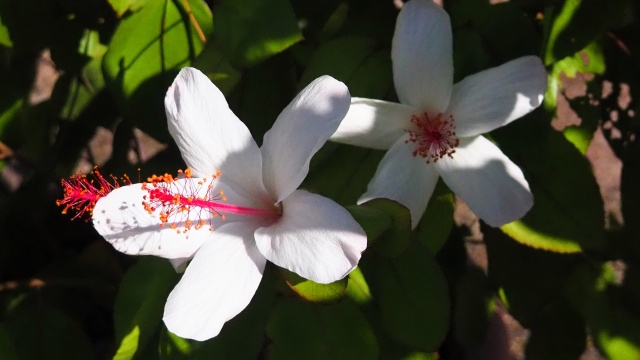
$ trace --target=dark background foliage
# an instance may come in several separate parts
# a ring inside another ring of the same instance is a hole
[[[348,84],[352,96],[396,100],[392,81],[390,48],[399,2],[359,0],[237,0],[233,1],[173,0],[0,0],[0,359],[159,359],[262,358],[285,359],[465,359],[487,358],[568,359],[589,358],[640,359],[640,157],[638,109],[640,33],[636,0],[513,0],[494,4],[484,0],[446,0],[443,5],[453,19],[455,80],[526,54],[541,56],[550,78],[544,106],[490,136],[524,171],[535,197],[535,207],[523,219],[494,230],[475,219],[443,184],[439,184],[419,227],[411,232],[407,210],[390,201],[380,200],[354,207],[382,156],[378,151],[328,144],[315,156],[303,187],[330,197],[346,206],[367,231],[370,243],[358,269],[341,282],[320,286],[271,265],[249,307],[225,326],[220,336],[202,343],[183,340],[168,332],[160,320],[166,298],[179,277],[165,259],[120,255],[88,223],[60,213],[55,201],[63,196],[59,180],[99,165],[103,172],[145,178],[154,173],[172,172],[185,167],[167,129],[163,106],[164,93],[181,67],[192,65],[206,73],[225,94],[234,112],[247,124],[258,144],[277,116],[301,88],[320,75],[329,74]],[[619,179],[612,174],[621,195],[618,212],[605,207],[587,152],[597,139],[606,139],[598,146],[611,149],[622,169]],[[504,327],[505,318],[529,330],[522,352],[513,352],[514,327]]]

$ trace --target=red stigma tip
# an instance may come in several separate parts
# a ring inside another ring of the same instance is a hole
[[[64,190],[64,197],[55,203],[59,206],[64,206],[62,213],[66,214],[70,209],[75,211],[76,215],[72,219],[82,217],[86,212],[91,216],[96,203],[100,198],[123,185],[129,185],[132,183],[126,173],[121,179],[109,174],[109,180],[102,175],[96,165],[89,175],[81,174],[72,175],[69,179],[63,179],[61,183]]]

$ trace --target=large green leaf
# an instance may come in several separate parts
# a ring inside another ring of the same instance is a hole
[[[120,17],[128,11],[134,12],[138,10],[152,0],[107,0],[115,12],[118,17]]]
[[[272,341],[267,350],[271,359],[277,360],[284,359],[356,359],[378,359],[377,341],[369,325],[359,310],[353,303],[346,301],[329,305],[320,305],[289,299],[281,299],[271,313],[267,327],[267,334]]]
[[[410,241],[413,237],[411,230],[411,217],[408,209],[402,205],[392,200],[382,198],[370,200],[362,205],[383,211],[389,215],[392,220],[392,225],[369,247],[382,256],[390,257],[394,257],[399,255],[405,251]]]
[[[387,335],[394,340],[412,349],[429,352],[437,350],[443,341],[449,328],[450,306],[448,289],[444,275],[430,251],[415,241],[411,241],[406,251],[393,259],[376,255],[366,273],[367,277],[374,277],[374,281],[370,283],[373,295],[379,304],[382,323]]]
[[[211,34],[213,22],[210,10],[202,0],[189,0],[192,18],[187,12],[181,0],[150,1],[141,10],[130,15],[122,20],[114,33],[103,61],[103,69],[106,83],[121,105],[125,115],[131,119],[144,131],[161,139],[167,138],[166,126],[158,126],[164,123],[163,97],[177,70],[190,64],[203,49],[203,42],[199,35],[198,27],[207,38]]]
[[[289,2],[285,0],[274,0],[267,2],[260,0],[242,0],[238,1],[222,1],[215,7],[216,21],[215,38],[223,47],[230,58],[232,66],[245,67],[254,65],[268,58],[285,50],[303,38],[297,24],[297,20]]]
[[[347,206],[346,208],[354,218],[362,227],[366,234],[368,243],[372,243],[382,235],[386,231],[393,226],[393,219],[390,214],[382,210],[372,207],[360,205],[358,206],[353,205],[351,206]]]
[[[604,213],[602,199],[588,160],[560,133],[555,131],[545,124],[544,112],[540,110],[507,127],[499,129],[492,134],[502,150],[522,168],[529,182],[534,198],[534,206],[522,219],[503,226],[502,230],[517,241],[536,248],[565,253],[579,252],[585,250],[603,249],[604,244]]]
[[[154,257],[142,257],[127,273],[122,282],[115,302],[114,311],[115,330],[117,349],[114,359],[121,360],[131,359],[139,352],[144,350],[151,337],[158,329],[167,297],[179,277],[167,260]]]

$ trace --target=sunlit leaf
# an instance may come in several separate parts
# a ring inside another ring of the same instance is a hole
[[[13,46],[13,44],[11,40],[8,28],[3,24],[2,18],[0,18],[0,46],[4,46],[9,48]]]
[[[299,359],[302,353],[305,359],[378,359],[378,351],[376,339],[369,325],[356,306],[347,301],[329,305],[320,305],[289,299],[281,299],[272,311],[267,328],[267,334],[272,341],[267,350],[271,359],[277,360],[284,359]]]
[[[203,0],[190,0],[189,4],[193,17],[188,14],[181,0],[151,1],[141,9],[123,19],[115,31],[103,60],[103,67],[106,84],[121,105],[125,115],[132,119],[141,129],[157,138],[163,139],[167,137],[166,126],[158,126],[164,123],[165,116],[163,106],[163,99],[167,89],[179,69],[189,65],[203,49],[203,42],[197,29],[201,29],[206,38],[211,34],[213,24],[211,12]]]
[[[366,281],[362,272],[360,268],[356,267],[349,275],[348,279],[348,283],[346,291],[348,297],[353,301],[359,304],[364,304],[370,301],[372,297],[369,286]]]
[[[631,2],[627,0],[603,0],[587,1],[578,0],[574,1],[565,1],[562,6],[557,5],[546,12],[548,30],[544,60],[545,64],[549,65],[575,53],[589,44],[607,31],[611,27],[616,27],[630,21],[631,8]]]
[[[147,3],[152,0],[107,0],[115,12],[118,17],[121,17],[125,12],[130,11],[134,12],[138,10]]]
[[[339,301],[344,295],[345,297],[348,279],[347,277],[329,284],[319,284],[307,279],[285,269],[280,269],[289,288],[299,295],[302,298],[308,301],[325,303]]]
[[[120,360],[131,359],[140,351],[144,349],[152,336],[159,326],[167,297],[179,277],[167,260],[153,257],[143,257],[134,266],[129,269],[123,280],[119,290],[114,308],[114,317],[117,349],[114,359]]]
[[[181,360],[187,358],[191,358],[190,356],[193,350],[192,341],[180,337],[167,330],[166,327],[162,326],[159,341],[159,351],[158,355],[160,360]]]

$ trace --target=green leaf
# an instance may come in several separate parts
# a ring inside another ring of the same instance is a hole
[[[308,301],[324,303],[338,301],[345,295],[347,286],[348,279],[347,277],[329,284],[320,284],[304,278],[294,273],[283,268],[279,269],[290,289],[297,293],[302,298]]]
[[[138,10],[142,7],[151,0],[107,0],[115,12],[118,17],[120,17],[128,11],[134,12]]]
[[[159,326],[167,297],[177,281],[179,276],[167,260],[154,257],[143,257],[133,266],[129,269],[122,282],[115,302],[114,313],[116,343],[118,348],[114,358],[118,360],[132,359],[138,352],[143,350]]]
[[[588,327],[591,331],[593,340],[598,349],[609,359],[633,360],[640,358],[640,321],[630,310],[635,311],[636,304],[633,304],[631,309],[625,308],[624,304],[612,295],[615,288],[615,275],[610,265],[604,264],[599,268],[594,267],[590,264],[586,264],[577,268],[568,284],[566,294],[573,307],[579,311],[585,319]]]
[[[90,360],[96,358],[89,339],[80,324],[66,314],[51,306],[41,299],[36,299],[32,297],[20,303],[17,307],[7,318],[3,325],[6,332],[11,338],[16,353],[20,359],[53,359]],[[1,358],[6,359],[3,352]]]
[[[368,323],[355,305],[348,301],[327,305],[321,305],[306,303],[291,299],[283,299],[276,304],[271,314],[267,328],[267,333],[272,342],[267,350],[271,359],[277,360],[286,359],[299,359],[303,357],[310,360],[319,359],[378,359],[378,349],[376,339]]]
[[[209,41],[200,55],[193,63],[192,65],[208,76],[211,80],[220,90],[223,94],[228,95],[240,80],[241,75],[240,71],[233,67],[226,56],[221,50],[217,42],[215,41]]]
[[[450,305],[447,284],[443,274],[435,259],[428,250],[415,241],[411,241],[406,251],[398,257],[390,258],[376,256],[371,267],[372,272],[368,277],[375,276],[375,281],[371,283],[373,296],[379,304],[382,322],[388,336],[394,340],[413,349],[429,352],[436,351],[444,340],[449,327]]]
[[[191,355],[193,351],[192,341],[180,337],[167,330],[165,326],[162,326],[159,341],[159,360],[174,360],[191,359]]]
[[[356,303],[361,304],[365,304],[372,300],[371,292],[368,284],[360,268],[356,267],[349,275],[348,279],[348,283],[346,293],[349,298]]]
[[[411,231],[411,217],[408,209],[402,205],[392,200],[380,198],[368,201],[362,205],[383,211],[392,217],[392,226],[387,229],[376,241],[372,243],[369,247],[374,250],[379,254],[386,257],[394,257],[400,255],[406,249],[413,234]]]
[[[346,83],[352,96],[375,98],[382,98],[388,93],[392,86],[391,61],[387,50],[379,52],[375,41],[367,38],[355,37],[341,37],[320,46],[313,54],[300,80],[299,87],[301,89],[321,75],[329,75]],[[376,76],[370,76],[373,72]]]
[[[8,28],[3,23],[2,19],[0,17],[0,46],[4,46],[5,47],[10,48],[13,46],[13,42],[11,40],[10,34]]]
[[[382,235],[386,231],[393,226],[393,220],[391,215],[380,209],[361,205],[355,206],[347,206],[346,208],[354,218],[363,228],[367,236],[368,243],[372,243]]]
[[[15,347],[9,334],[0,323],[0,354],[3,360],[19,360],[18,355]]]
[[[137,126],[158,139],[167,139],[166,126],[158,126],[165,123],[163,100],[166,90],[171,83],[176,71],[190,64],[203,49],[203,43],[196,29],[200,28],[206,38],[212,31],[212,14],[203,0],[190,0],[189,4],[193,15],[193,22],[180,0],[151,1],[140,10],[123,19],[114,33],[103,61],[103,68],[106,83],[122,107],[125,115],[136,122]]]
[[[603,74],[606,69],[605,59],[600,45],[596,42],[592,42],[586,47],[580,51],[574,54],[554,63],[548,77],[548,85],[544,100],[545,107],[550,110],[555,110],[557,106],[557,98],[562,87],[562,77],[563,75],[569,78],[575,78],[580,73]],[[601,94],[594,94],[599,97]]]
[[[23,101],[22,99],[17,99],[12,103],[6,105],[8,105],[0,115],[0,140],[5,139],[4,133],[7,128],[14,122],[18,120],[22,109]],[[8,99],[4,99],[3,104],[4,106],[4,102]]]
[[[67,120],[75,120],[84,112],[94,99],[104,88],[104,80],[101,69],[102,57],[96,57],[86,64],[79,74],[65,74],[57,81],[52,98],[64,98],[64,104],[60,112],[60,118]]]
[[[453,212],[454,214],[454,198],[452,193],[441,179],[439,179],[422,219],[416,229],[416,238],[435,255],[442,247],[448,238],[454,223]]]
[[[352,146],[339,145],[329,143],[315,155],[311,165],[311,170],[303,186],[311,191],[333,199],[343,205],[351,205],[357,202],[358,198],[366,191],[367,185],[371,179],[381,159],[384,155],[383,151],[360,148]],[[315,160],[324,157],[320,162]]]
[[[297,20],[289,2],[285,0],[274,0],[267,2],[261,0],[221,1],[215,9],[216,21],[215,38],[225,50],[234,66],[243,67],[251,66],[285,50],[302,39],[302,35],[297,24]]]
[[[528,181],[535,200],[533,208],[521,219],[502,226],[502,230],[517,241],[536,248],[563,253],[569,253],[600,249],[605,245],[604,236],[604,213],[602,199],[589,162],[564,136],[543,123],[548,118],[534,117],[545,113],[537,111],[524,119],[493,132],[494,137],[502,150],[521,167]]]
[[[630,0],[594,0],[588,1],[578,0],[564,1],[561,9],[552,7],[544,16],[548,18],[546,31],[548,32],[544,58],[545,65],[549,65],[568,56],[573,55],[613,27],[617,27],[630,21],[632,12]]]

